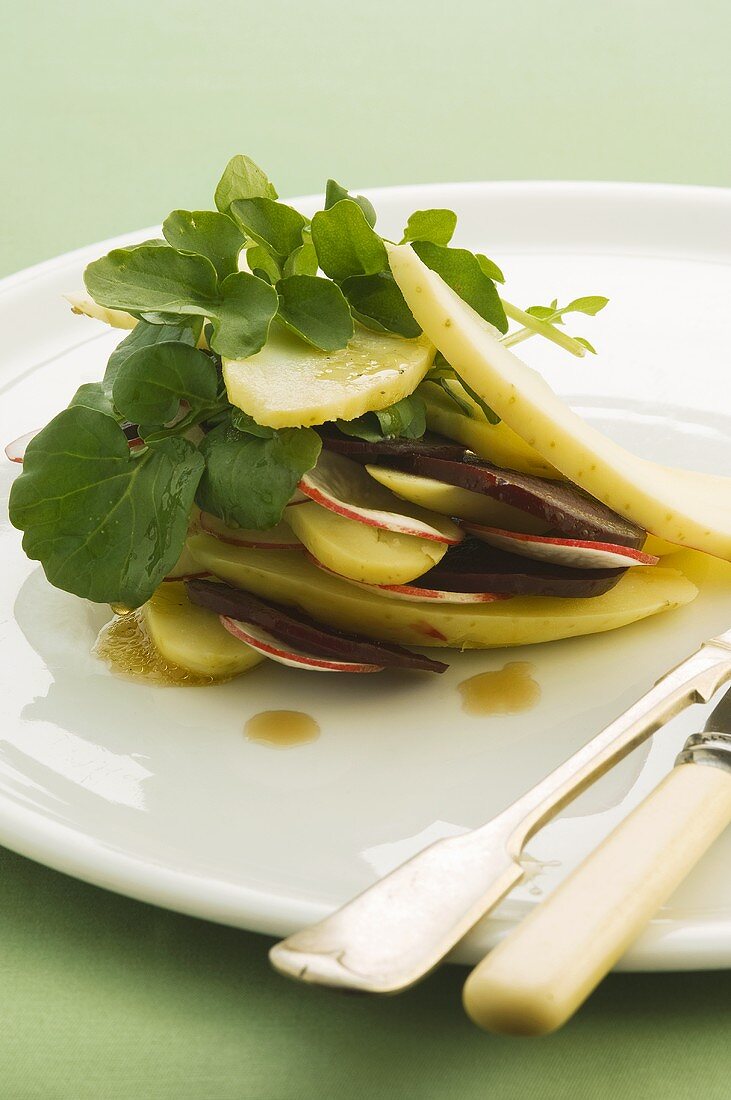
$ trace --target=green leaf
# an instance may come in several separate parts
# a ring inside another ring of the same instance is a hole
[[[177,210],[170,213],[163,223],[163,233],[168,243],[179,251],[202,255],[211,262],[220,281],[238,269],[238,255],[244,244],[244,236],[233,221],[224,214],[213,211],[195,211]]]
[[[476,253],[475,255],[482,271],[493,281],[503,284],[505,281],[505,277],[502,271],[495,262],[491,260],[484,254]]]
[[[576,342],[593,354],[597,354],[595,348],[589,341],[582,337],[572,337]]]
[[[228,163],[215,191],[215,205],[220,212],[227,214],[232,201],[261,197],[274,199],[278,197],[275,189],[264,172],[249,157],[240,154],[233,157]]]
[[[244,233],[268,251],[281,266],[287,258],[302,242],[302,231],[307,224],[307,219],[292,207],[268,198],[261,197],[234,201],[230,208],[231,215]]]
[[[447,248],[425,241],[416,241],[412,246],[427,267],[433,270],[469,305],[482,317],[502,332],[507,332],[508,324],[503,307],[493,281],[484,272],[476,256],[467,250]]]
[[[426,376],[425,380],[437,384],[450,399],[468,416],[473,417],[474,413],[473,407],[462,397],[460,391],[464,391],[479,408],[488,422],[494,425],[499,423],[501,419],[494,411],[457,373],[444,357],[441,352],[437,352],[432,366]]]
[[[284,265],[283,274],[286,277],[293,275],[316,275],[318,268],[317,254],[309,230],[304,230],[303,235],[303,243],[289,255]]]
[[[230,413],[231,426],[240,432],[250,434],[262,438],[272,438],[276,433],[276,429],[258,424],[251,416],[238,408],[232,407]]]
[[[172,421],[179,411],[181,399],[187,401],[193,414],[215,404],[218,384],[216,369],[209,356],[185,343],[166,342],[141,348],[129,356],[118,373],[113,388],[114,405],[124,417],[134,423],[150,426],[161,426]]]
[[[281,521],[283,511],[304,473],[315,465],[321,448],[320,436],[310,428],[282,429],[268,438],[256,437],[236,430],[229,422],[221,425],[209,433],[199,447],[207,464],[195,498],[200,508],[219,517],[228,525],[256,529],[268,529]]]
[[[426,407],[422,397],[413,394],[385,409],[369,413],[351,421],[337,421],[338,428],[345,434],[376,443],[383,438],[421,438],[426,430]]]
[[[333,351],[346,346],[354,332],[353,321],[348,303],[337,285],[329,280],[310,275],[293,275],[281,280],[276,287],[279,298],[279,317],[290,329],[309,343],[324,351]]]
[[[107,415],[80,405],[60,412],[27,447],[22,475],[13,484],[10,501],[11,522],[24,532],[23,547],[29,558],[40,561],[52,585],[99,603],[119,602],[135,608],[146,601],[176,562],[184,544],[194,494],[203,469],[203,457],[183,438],[170,438],[132,456],[123,430]]]
[[[104,388],[107,393],[111,392],[117,373],[129,356],[141,348],[171,341],[185,343],[195,347],[199,339],[203,323],[202,318],[193,317],[186,319],[182,319],[174,324],[162,325],[149,323],[143,320],[139,321],[135,327],[118,345],[112,353],[108,361],[103,381]]]
[[[83,277],[87,290],[98,304],[133,312],[159,312],[165,314],[207,316],[216,297],[217,287],[216,271],[209,260],[199,255],[182,254],[172,247],[143,245],[133,249],[117,249],[87,266]]]
[[[354,315],[365,326],[373,330],[394,333],[411,338],[419,336],[422,330],[411,313],[399,288],[389,271],[370,275],[353,276],[343,281],[341,288],[350,305]]]
[[[324,209],[328,209],[335,205],[342,200],[348,199],[359,206],[371,228],[375,226],[377,217],[375,209],[368,199],[363,196],[357,195],[352,195],[343,187],[333,179],[327,180]]]
[[[587,315],[594,316],[604,308],[608,304],[609,300],[607,297],[595,295],[596,296],[587,296],[578,298],[572,301],[560,311],[563,313],[574,312],[579,312]]]
[[[69,407],[82,406],[99,412],[106,416],[117,419],[112,401],[109,393],[101,382],[94,382],[81,385],[77,390],[69,403]]]
[[[402,243],[413,241],[429,241],[437,245],[446,246],[452,238],[457,222],[457,215],[451,210],[438,208],[416,211],[410,215],[403,236]]]
[[[349,200],[341,200],[329,209],[316,213],[312,220],[312,238],[317,254],[319,266],[327,276],[339,282],[356,275],[369,275],[388,270],[387,256],[383,242],[369,224],[362,210],[356,203]]]
[[[266,342],[271,322],[278,310],[278,298],[276,290],[264,281],[246,272],[237,272],[227,277],[221,285],[219,301],[210,312],[213,328],[211,347],[221,355],[233,359],[247,358],[260,350]]]
[[[246,248],[247,263],[251,272],[259,278],[263,278],[271,284],[275,284],[281,276],[282,272],[280,264],[267,249],[258,244],[252,244]]]

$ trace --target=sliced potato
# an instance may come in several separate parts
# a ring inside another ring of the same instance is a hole
[[[86,295],[70,293],[63,296],[69,303],[73,313],[82,315],[99,320],[115,328],[132,330],[137,324],[137,319],[127,312],[108,308],[97,304],[93,299]]]
[[[560,478],[561,474],[534,449],[527,444],[503,420],[495,425],[488,423],[478,405],[461,391],[459,397],[472,407],[474,415],[470,416],[460,411],[456,404],[432,383],[424,381],[418,391],[426,403],[427,426],[430,430],[454,440],[468,447],[480,457],[497,465],[521,472],[549,478]]]
[[[539,534],[546,532],[546,524],[538,518],[486,495],[468,490],[436,480],[377,465],[367,465],[366,469],[373,478],[403,499],[435,512],[515,532]]]
[[[308,503],[289,508],[287,518],[288,524],[313,556],[325,566],[340,575],[358,581],[379,584],[403,584],[423,574],[442,558],[447,549],[447,544],[381,529],[340,515],[315,503]]]
[[[387,334],[377,334],[358,326],[354,336],[345,349],[327,353],[317,350],[284,330],[272,331],[265,347],[257,354],[245,360],[224,360],[223,371],[229,400],[263,425],[278,428],[316,425],[339,419],[352,420],[369,411],[383,409],[412,393],[431,365],[435,348],[424,338],[409,340]]]
[[[433,339],[458,374],[525,440],[569,479],[621,515],[625,516],[660,538],[731,561],[731,479],[667,467],[636,457],[577,416],[536,371],[532,370],[499,341],[499,334],[460,298],[438,275],[425,266],[410,246],[387,246],[392,272],[412,312],[426,334]]]
[[[695,586],[677,570],[659,566],[630,569],[609,593],[590,599],[566,599],[550,597],[521,597],[487,604],[423,605],[389,599],[322,572],[296,552],[251,551],[222,544],[209,536],[197,535],[190,539],[190,548],[201,567],[231,583],[267,599],[299,607],[314,618],[332,626],[384,641],[423,646],[447,646],[457,648],[490,648],[535,643],[610,630],[690,602],[698,592]]]
[[[221,624],[217,614],[189,602],[183,583],[178,582],[165,582],[156,591],[152,597],[142,608],[142,618],[149,635],[159,653],[168,661],[194,674],[215,679],[225,679],[242,673],[258,664],[264,659],[262,655],[231,635]]]

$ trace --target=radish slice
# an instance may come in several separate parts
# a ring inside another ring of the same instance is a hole
[[[200,526],[203,531],[230,545],[246,547],[252,549],[282,550],[301,549],[303,545],[287,525],[283,522],[268,530],[261,531],[257,530],[230,528],[219,519],[209,513],[201,512],[199,519]]]
[[[232,635],[271,659],[285,665],[310,671],[331,672],[367,673],[383,671],[383,666],[350,662],[316,656],[292,647],[284,648],[282,642],[260,628],[231,618],[224,615],[219,615],[221,623]]]
[[[569,539],[521,533],[465,522],[463,528],[491,546],[522,556],[565,566],[588,569],[623,568],[633,566],[651,566],[658,564],[658,557],[630,547],[603,542]]]
[[[402,510],[405,503],[389,490],[378,484],[358,463],[331,451],[323,450],[315,467],[303,476],[299,486],[302,492],[314,502],[335,513],[373,527],[452,545],[459,543],[464,536],[461,530],[448,519],[414,506],[406,514]]]
[[[487,603],[509,599],[511,595],[482,592],[455,592],[437,589],[419,587],[413,584],[403,585],[380,585],[344,578],[318,561],[314,556],[307,552],[307,558],[322,571],[363,589],[380,594],[385,597],[404,601],[423,602],[437,602],[458,604]]]
[[[22,463],[24,459],[25,451],[29,443],[38,433],[39,429],[25,433],[10,443],[6,445],[4,449],[6,455],[9,460],[17,463]]]

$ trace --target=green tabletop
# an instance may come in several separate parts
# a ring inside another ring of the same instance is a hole
[[[358,186],[419,181],[504,178],[606,178],[731,184],[728,146],[731,15],[727,0],[611,0],[372,0],[358,4],[344,0],[131,0],[113,5],[84,0],[3,3],[0,136],[4,157],[1,275],[93,240],[154,223],[171,208],[207,205],[220,168],[231,153],[245,150],[264,165],[284,195],[319,189],[326,174]],[[407,995],[383,1001],[344,998],[291,985],[268,971],[266,939],[165,912],[82,884],[6,852],[0,855],[0,960],[4,1009],[0,1035],[0,1096],[16,1099],[308,1100],[312,1098],[556,1100],[719,1098],[729,1096],[731,973],[613,975],[563,1033],[541,1040],[505,1040],[482,1035],[467,1022],[459,1006],[463,971],[449,967]]]

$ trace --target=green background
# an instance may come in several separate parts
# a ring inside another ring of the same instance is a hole
[[[495,178],[606,178],[731,184],[729,132],[731,11],[727,1],[591,0],[339,0],[212,0],[4,2],[0,72],[3,223],[0,268],[3,274],[91,241],[153,223],[174,207],[205,206],[228,155],[245,150],[264,165],[284,195],[317,190],[328,174],[356,187],[401,182]],[[473,1030],[460,1011],[461,970],[448,968],[405,996],[377,1002],[300,989],[269,973],[265,939],[171,914],[91,888],[5,852],[0,859],[0,957],[3,1015],[0,1027],[0,1093],[3,1097],[298,1100],[318,1097],[531,1100],[641,1100],[728,1097],[731,973],[615,976],[607,981],[576,1020],[555,1037],[535,1041],[495,1039]]]

